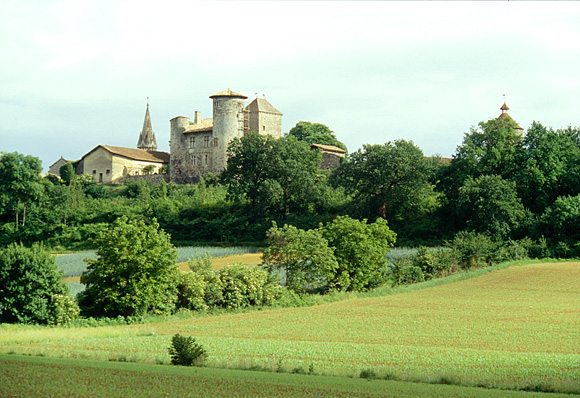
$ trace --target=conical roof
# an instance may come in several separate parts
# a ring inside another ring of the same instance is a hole
[[[142,130],[140,134],[139,140],[136,148],[147,150],[156,150],[157,146],[155,137],[154,133],[152,129],[151,120],[149,110],[149,104],[147,104],[146,112]]]
[[[221,92],[210,96],[209,98],[224,97],[232,97],[236,98],[247,99],[248,97],[242,94],[237,93],[229,89],[226,90]]]

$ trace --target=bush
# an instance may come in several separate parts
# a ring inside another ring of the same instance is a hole
[[[393,286],[412,284],[422,282],[425,280],[424,274],[420,267],[413,265],[415,255],[405,255],[392,259],[390,270]]]
[[[16,244],[11,244],[5,249],[0,251],[0,322],[13,323],[56,324],[64,323],[73,319],[79,314],[76,305],[68,295],[68,289],[62,279],[62,272],[57,266],[53,258],[39,246],[29,248]]]
[[[494,255],[497,249],[497,245],[487,236],[483,234],[472,232],[461,231],[454,238],[450,245],[457,256],[457,259],[461,267],[467,269],[479,266],[486,264],[491,265],[494,259]]]
[[[88,267],[81,277],[81,283],[86,284],[86,289],[78,295],[80,305],[86,315],[111,317],[122,316],[141,316],[147,313],[166,313],[174,310],[177,297],[176,281],[179,274],[175,261],[177,257],[177,251],[170,242],[168,234],[161,230],[155,221],[149,224],[142,221],[130,220],[125,215],[115,221],[109,229],[100,232],[96,241],[97,246],[96,259],[87,259]]]
[[[207,353],[203,346],[196,342],[195,338],[179,335],[181,334],[177,334],[172,337],[172,343],[168,350],[171,357],[171,364],[185,366],[201,366],[207,358]]]

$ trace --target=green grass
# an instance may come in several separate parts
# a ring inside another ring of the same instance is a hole
[[[220,369],[178,367],[163,365],[105,362],[2,355],[0,359],[0,396],[16,398],[21,397],[121,397],[125,398],[162,397],[303,397],[391,397],[395,398],[422,397],[525,398],[541,398],[547,395],[536,393],[489,390],[477,388],[410,383],[381,380],[365,380],[358,378],[327,377],[323,376]],[[554,394],[549,397],[560,397]]]
[[[362,370],[370,369],[380,378],[429,382],[445,381],[460,385],[519,390],[524,389],[580,393],[580,332],[580,289],[580,263],[569,262],[553,263],[532,262],[525,265],[520,262],[520,266],[499,266],[397,289],[382,289],[369,294],[337,295],[325,298],[332,301],[310,307],[277,309],[208,315],[192,314],[157,319],[145,324],[88,328],[69,327],[53,328],[16,325],[0,325],[0,352],[108,360],[125,360],[154,363],[169,363],[168,348],[172,334],[192,335],[209,351],[208,365],[214,367],[281,369],[285,371],[314,368],[318,374],[358,377]]]

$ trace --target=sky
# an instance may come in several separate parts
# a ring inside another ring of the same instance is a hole
[[[0,151],[39,156],[45,169],[61,157],[76,161],[99,144],[136,147],[149,97],[151,119],[159,150],[169,151],[169,119],[182,115],[192,118],[197,109],[205,119],[211,116],[212,103],[209,96],[229,88],[252,99],[258,96],[267,100],[284,114],[282,129],[285,133],[300,121],[320,122],[330,127],[352,153],[366,144],[379,144],[398,139],[412,140],[427,155],[452,156],[471,127],[498,116],[505,97],[512,117],[526,130],[534,120],[554,128],[580,125],[580,2],[492,2],[300,1],[213,1],[209,2],[126,0],[1,0],[0,13]]]

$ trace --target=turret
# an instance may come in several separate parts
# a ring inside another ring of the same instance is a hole
[[[214,149],[213,166],[214,170],[219,171],[224,170],[227,164],[226,152],[229,142],[236,137],[242,137],[244,133],[244,100],[248,98],[241,94],[231,91],[229,89],[209,97],[213,99],[213,136],[214,140],[213,145]]]
[[[149,103],[147,102],[146,112],[143,125],[138,142],[137,148],[147,150],[156,150],[157,146],[155,136],[152,127],[150,115],[149,110]]]

